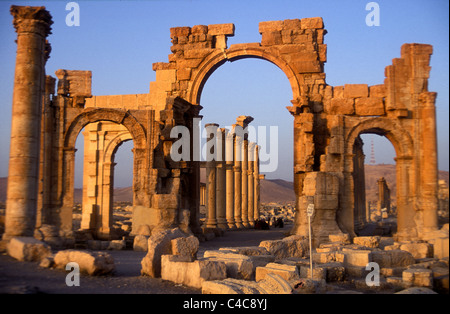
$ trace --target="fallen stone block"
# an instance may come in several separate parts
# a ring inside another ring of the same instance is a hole
[[[423,269],[411,268],[411,269],[404,270],[402,274],[402,278],[404,282],[413,285],[411,286],[428,287],[432,288],[433,286],[433,274],[432,270],[427,269]]]
[[[329,237],[330,242],[336,242],[344,244],[349,244],[351,243],[351,239],[349,234],[345,233],[340,233],[342,234],[330,234]]]
[[[344,256],[344,266],[347,267],[349,266],[354,267],[365,267],[368,263],[372,262],[372,251],[368,250],[356,250],[346,249],[344,248],[342,252]]]
[[[267,255],[269,254],[268,250],[264,247],[258,246],[248,246],[246,247],[227,247],[219,248],[220,251],[227,251],[239,254],[250,256],[254,256]]]
[[[327,269],[321,265],[317,266],[319,265],[313,266],[313,277],[311,277],[311,270],[310,266],[308,266],[304,265],[299,267],[299,273],[301,278],[311,278],[315,280],[326,280],[327,276]]]
[[[142,267],[141,272],[142,275],[147,275],[151,277],[156,278],[161,276],[161,256],[163,255],[172,254],[172,245],[171,240],[176,238],[185,237],[185,234],[178,228],[156,232],[149,237],[148,242],[148,251],[146,256],[142,259],[141,264]]]
[[[319,248],[316,249],[317,252],[332,252],[343,251],[341,250],[349,244],[337,243],[323,243],[321,244],[320,244]]]
[[[424,258],[433,257],[433,247],[431,244],[427,243],[408,243],[400,245],[400,250],[406,251],[412,254],[412,256],[416,259],[420,259]]]
[[[353,239],[353,243],[359,245],[370,248],[378,248],[380,244],[381,237],[377,236],[366,236],[362,237],[354,237]]]
[[[405,267],[386,267],[380,269],[380,274],[386,277],[401,277],[402,274],[405,269]]]
[[[190,237],[186,237],[176,238],[171,240],[171,244],[172,254],[176,255],[189,256],[193,260],[197,259],[197,254],[199,246],[199,240],[194,236],[188,236]]]
[[[126,241],[124,240],[111,240],[107,249],[110,250],[124,250],[126,247]]]
[[[265,277],[268,273],[272,273],[276,274],[280,276],[287,281],[296,280],[300,279],[300,275],[296,266],[287,265],[275,263],[270,263],[263,267],[258,267],[256,268],[255,279],[257,282],[264,279]]]
[[[71,262],[74,262],[78,264],[80,268],[80,271],[86,273],[90,275],[105,275],[110,273],[114,271],[115,267],[114,263],[114,259],[108,253],[102,252],[92,252],[73,250],[64,250],[59,252],[55,255],[54,260],[55,266],[60,269],[65,269],[66,265]]]
[[[168,280],[178,284],[196,288],[201,288],[204,281],[221,280],[226,278],[226,264],[220,261],[202,260],[189,261],[187,256],[173,255],[162,255],[161,260],[161,278],[164,280]]]
[[[202,294],[258,294],[262,293],[260,286],[256,282],[252,281],[241,280],[230,278],[228,278],[223,280],[205,281],[202,284]]]
[[[343,263],[339,262],[333,262],[329,263],[321,264],[320,266],[326,269],[326,281],[329,282],[333,282],[344,281],[345,279],[346,271]]]
[[[148,251],[148,240],[149,236],[143,235],[137,235],[134,237],[133,244],[133,250],[137,251],[141,251],[145,252]]]
[[[291,294],[293,290],[291,286],[288,281],[287,281],[279,275],[272,273],[268,273],[263,280],[259,281],[258,284],[260,288],[262,294]]]
[[[384,248],[384,250],[388,251],[389,250],[399,250],[401,245],[401,244],[396,243],[391,245],[386,245]]]
[[[253,279],[256,267],[254,267],[253,263],[250,257],[241,254],[229,253],[226,251],[214,250],[210,250],[204,252],[204,258],[207,258],[208,260],[212,260],[224,262],[226,266],[227,277],[231,278],[249,280]]]
[[[336,261],[336,253],[334,252],[316,252],[312,254],[312,258],[314,263],[320,263],[320,264],[324,263],[328,263]]]
[[[434,249],[434,257],[439,259],[448,258],[449,256],[449,237],[444,237],[446,238],[437,238],[432,241]]]
[[[389,250],[387,251],[372,251],[372,261],[377,263],[381,268],[400,267],[405,267],[415,263],[414,257],[408,252],[400,250]]]
[[[285,258],[292,257],[301,257],[306,255],[309,251],[309,244],[308,240],[301,236],[291,236],[281,240],[271,240],[261,241],[260,246],[266,248],[270,254],[275,256],[275,260],[281,260]]]
[[[52,254],[51,249],[49,245],[31,237],[13,237],[7,245],[7,251],[10,256],[20,261],[34,261],[39,262],[44,258]]]

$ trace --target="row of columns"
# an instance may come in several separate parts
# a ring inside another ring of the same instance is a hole
[[[207,131],[210,136],[207,141],[206,182],[206,205],[207,209],[206,228],[232,229],[239,228],[252,228],[255,224],[255,220],[259,219],[260,213],[260,179],[264,176],[259,175],[259,146],[253,142],[249,142],[245,134],[242,136],[236,135],[235,128],[240,125],[243,129],[254,119],[247,116],[241,116],[233,127],[233,132],[223,128],[219,128],[219,124],[205,124]]]

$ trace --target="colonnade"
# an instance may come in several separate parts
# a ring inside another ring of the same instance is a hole
[[[205,224],[207,228],[235,229],[240,228],[252,228],[255,224],[255,220],[259,219],[260,213],[260,182],[261,176],[259,172],[259,146],[254,142],[248,140],[248,133],[238,131],[245,129],[254,118],[247,116],[239,116],[231,131],[213,123],[205,125],[208,135],[206,161],[206,200],[207,214]]]

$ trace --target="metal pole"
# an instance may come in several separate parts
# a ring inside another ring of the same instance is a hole
[[[312,250],[312,242],[311,221],[311,217],[312,216],[308,215],[309,233],[309,239],[310,257],[310,268],[311,278],[313,281],[313,273]]]

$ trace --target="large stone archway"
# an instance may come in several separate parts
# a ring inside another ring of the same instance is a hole
[[[35,211],[39,214],[37,224],[48,223],[58,226],[62,231],[70,232],[73,191],[75,140],[82,128],[90,123],[108,121],[123,125],[131,135],[135,145],[133,190],[135,205],[154,228],[163,229],[183,225],[185,229],[198,230],[199,184],[199,162],[194,160],[176,162],[169,156],[174,139],[169,136],[174,126],[184,126],[193,132],[193,118],[199,117],[201,91],[208,77],[225,62],[246,58],[260,58],[275,63],[286,75],[292,88],[292,106],[286,107],[294,118],[293,128],[294,138],[294,185],[297,201],[296,221],[291,233],[307,235],[307,206],[315,205],[315,214],[312,218],[312,230],[316,244],[328,239],[328,234],[344,232],[354,235],[353,222],[354,200],[351,192],[355,140],[361,132],[380,132],[392,142],[397,152],[397,176],[400,183],[398,196],[405,209],[399,218],[398,239],[427,239],[437,228],[437,153],[435,111],[435,93],[427,91],[432,46],[422,44],[403,44],[400,55],[387,69],[384,84],[370,86],[363,84],[347,84],[343,86],[330,86],[325,81],[324,65],[326,58],[325,31],[322,18],[309,18],[259,23],[261,42],[227,46],[227,38],[234,35],[234,24],[197,25],[192,27],[175,27],[170,30],[172,44],[168,62],[153,63],[156,80],[150,83],[149,94],[91,96],[91,71],[57,70],[58,86],[55,96],[55,80],[47,75],[44,85],[44,71],[42,62],[49,52],[42,39],[47,35],[38,25],[51,25],[51,19],[43,8],[26,8],[14,7],[15,24],[19,39],[27,34],[39,34],[34,40],[42,48],[34,54],[27,55],[27,42],[18,40],[20,55],[16,69],[20,68],[24,60],[38,64],[36,76],[26,78],[15,85],[15,89],[26,83],[34,84],[33,79],[39,77],[41,84],[27,95],[38,109],[43,103],[40,153],[39,190],[41,194],[39,203],[35,195],[36,175],[32,174],[28,179],[8,182],[15,189],[8,189],[7,204],[12,204],[20,187],[31,193],[21,193],[20,200],[30,205],[24,212],[7,205],[6,226],[6,238],[14,234],[13,226],[22,224],[28,227],[19,234],[29,235]],[[26,165],[35,170],[39,168],[38,161],[35,157]],[[26,30],[20,27],[22,18],[29,19]],[[13,124],[20,120],[20,115],[13,115]],[[30,157],[38,153],[30,146]],[[30,130],[38,131],[39,127],[30,125]],[[12,143],[21,143],[18,139],[12,137]],[[190,218],[184,216],[188,211]]]

